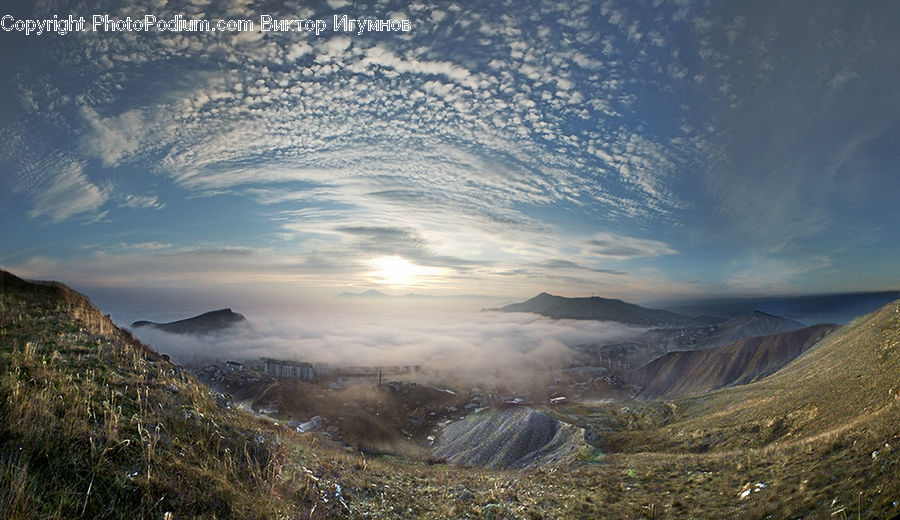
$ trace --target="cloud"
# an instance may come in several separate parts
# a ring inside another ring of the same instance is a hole
[[[44,185],[37,187],[32,197],[32,208],[28,216],[32,218],[46,217],[55,223],[61,222],[76,216],[87,215],[102,219],[102,214],[96,213],[105,204],[108,198],[108,191],[100,188],[89,180],[83,171],[80,163],[72,161],[59,164],[58,168]]]
[[[810,249],[825,256],[830,234],[852,235],[887,211],[843,211],[835,208],[872,208],[897,181],[869,182],[886,168],[869,168],[873,148],[893,142],[896,69],[880,65],[897,61],[896,35],[885,16],[873,17],[864,9],[826,2],[821,12],[810,13],[811,41],[790,30],[802,9],[778,5],[759,13],[740,5],[561,1],[556,3],[527,2],[515,10],[498,4],[432,6],[413,2],[398,14],[416,21],[411,33],[315,38],[300,34],[269,35],[161,34],[154,38],[43,39],[38,52],[60,66],[31,69],[19,62],[10,108],[53,113],[61,125],[37,113],[25,124],[13,117],[0,132],[3,183],[19,194],[69,183],[74,204],[35,198],[32,213],[55,220],[101,213],[107,198],[128,209],[162,209],[164,195],[142,194],[147,186],[171,186],[208,209],[244,219],[231,243],[205,243],[196,248],[213,252],[213,271],[226,277],[251,277],[248,257],[262,264],[256,276],[364,284],[366,263],[374,256],[399,256],[416,265],[446,268],[445,284],[501,285],[516,295],[538,284],[630,288],[642,288],[635,265],[660,265],[696,244],[740,247],[774,256]],[[272,14],[323,18],[344,7],[392,17],[396,4],[332,1],[311,6],[292,5]],[[163,231],[153,237],[172,246],[167,266],[184,271],[169,278],[210,280],[172,236]],[[93,182],[43,173],[60,155],[91,171]],[[235,1],[226,8],[194,3],[186,14],[251,16],[254,5]],[[111,248],[103,262],[122,275],[127,265],[164,275]],[[112,194],[95,181],[102,173],[128,194]],[[169,204],[166,216],[189,217]]]
[[[343,34],[341,35],[333,36],[320,45],[320,48],[325,51],[326,54],[332,56],[339,55],[353,44],[351,38]]]
[[[650,239],[642,239],[608,233],[598,233],[586,242],[589,253],[596,256],[623,259],[652,256],[656,256],[677,254],[677,252],[664,242]]]
[[[714,10],[703,39],[710,50],[702,55],[710,81],[719,87],[710,104],[715,125],[709,139],[711,163],[704,176],[715,203],[707,218],[717,230],[701,229],[725,242],[739,236],[745,248],[760,255],[799,256],[826,255],[847,240],[882,222],[882,217],[864,217],[861,212],[846,210],[847,204],[867,207],[883,190],[900,188],[900,180],[883,170],[878,180],[865,165],[881,153],[880,144],[896,137],[896,114],[900,108],[900,100],[892,87],[899,79],[896,67],[885,66],[900,59],[900,37],[885,17],[900,15],[897,6],[875,17],[871,10],[839,2],[825,2],[812,11],[776,3],[762,11],[735,4]],[[802,35],[793,30],[800,21],[810,30]],[[718,34],[713,27],[728,27],[725,34]]]
[[[105,248],[103,249],[107,250],[130,251],[134,250],[139,251],[158,251],[172,248],[172,244],[168,243],[152,242],[126,243],[123,242],[111,247]]]
[[[126,194],[120,198],[119,205],[122,207],[126,207],[134,209],[154,209],[159,210],[165,208],[166,204],[163,202],[159,201],[157,196]]]
[[[395,70],[400,73],[408,73],[420,75],[431,75],[442,76],[456,83],[472,89],[477,89],[484,83],[471,72],[463,67],[448,61],[428,61],[411,58],[400,58],[394,52],[383,46],[377,45],[366,50],[366,57],[359,64],[363,69],[370,66],[376,66]]]
[[[508,379],[532,385],[534,372],[565,367],[574,360],[573,346],[584,344],[622,342],[647,330],[616,323],[579,320],[553,320],[524,313],[475,312],[459,309],[460,304],[476,305],[484,302],[460,301],[453,307],[430,307],[421,301],[380,301],[375,307],[369,302],[351,302],[344,299],[340,308],[271,312],[249,309],[236,309],[248,318],[250,327],[236,332],[202,337],[179,336],[144,328],[135,329],[136,335],[159,351],[170,355],[178,362],[190,362],[196,358],[233,359],[252,359],[271,357],[345,366],[398,365],[422,365],[424,370],[451,376],[472,383],[489,384]]]
[[[415,228],[402,228],[367,226],[339,226],[334,228],[335,231],[350,237],[350,247],[370,256],[400,256],[417,264],[430,267],[445,267],[460,271],[465,271],[472,267],[487,264],[487,262],[477,261],[434,253],[432,247]]]
[[[81,114],[88,126],[88,131],[84,133],[83,142],[85,147],[90,154],[100,159],[104,166],[116,165],[141,151],[147,143],[146,138],[150,122],[146,120],[140,109],[128,110],[117,116],[105,118],[101,117],[94,109],[88,106],[82,106]]]
[[[600,207],[609,219],[650,219],[677,211],[681,206],[666,179],[677,167],[683,145],[664,138],[627,132],[621,100],[626,99],[620,71],[593,76],[569,69],[571,63],[590,71],[620,66],[598,60],[590,38],[556,38],[554,29],[541,30],[541,45],[527,46],[516,12],[493,19],[499,51],[489,57],[497,73],[485,74],[486,60],[454,50],[472,46],[464,32],[449,39],[393,39],[377,42],[342,35],[320,40],[285,38],[261,40],[250,49],[221,40],[216,50],[228,58],[215,61],[235,73],[228,76],[196,74],[136,103],[121,95],[118,114],[102,118],[100,104],[84,105],[81,115],[88,129],[83,148],[109,166],[147,157],[148,152],[161,151],[162,159],[150,161],[149,169],[170,177],[184,189],[209,195],[246,184],[263,184],[276,200],[282,184],[293,180],[331,185],[333,193],[354,204],[352,187],[365,182],[373,188],[366,198],[414,196],[426,201],[445,200],[444,206],[481,214],[487,219],[528,221],[527,206],[565,202],[593,210]],[[120,49],[111,59],[113,64],[151,70],[155,46],[176,45],[178,39],[115,40]],[[486,11],[475,9],[444,15],[432,10],[435,31],[461,23],[483,28]],[[191,47],[178,52],[202,60],[209,55],[190,40]],[[588,5],[562,6],[558,13],[591,11]],[[635,27],[632,21],[618,29],[624,36]],[[616,11],[623,20],[633,18],[624,7]],[[376,183],[389,179],[391,185],[376,191]],[[410,6],[414,12],[428,13],[424,6]],[[597,125],[582,125],[577,121],[597,121]],[[633,37],[629,45],[645,45]],[[533,70],[523,78],[518,77],[523,70]]]
[[[616,275],[624,275],[628,273],[612,269],[597,269],[584,266],[568,260],[556,259],[552,259],[536,265],[538,267],[549,269],[554,271],[563,270],[582,270],[597,273]]]

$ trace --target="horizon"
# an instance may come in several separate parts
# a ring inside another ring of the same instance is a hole
[[[891,22],[900,16],[898,3],[848,4],[834,0],[808,8],[780,3],[630,2],[499,3],[463,9],[459,4],[326,1],[260,7],[246,3],[170,2],[164,8],[109,1],[81,13],[65,4],[8,6],[0,15],[25,20],[90,16],[256,20],[254,31],[174,32],[107,30],[27,35],[8,21],[0,33],[3,69],[0,138],[0,267],[24,278],[57,280],[103,301],[183,299],[183,310],[220,299],[300,306],[374,289],[388,294],[521,301],[543,292],[570,297],[600,296],[634,302],[804,296],[900,291],[900,228],[898,159],[900,34]],[[344,15],[397,21],[385,32],[260,30],[260,16],[330,21]]]
[[[306,332],[298,334],[300,345],[313,329],[318,334],[338,336],[344,333],[323,333],[320,329],[337,320],[358,332],[366,328],[365,323],[382,320],[395,323],[397,330],[428,328],[428,324],[438,330],[451,324],[493,321],[496,328],[490,337],[502,338],[507,318],[496,312],[511,304],[526,304],[544,294],[572,301],[598,299],[635,304],[646,310],[663,310],[687,317],[731,319],[760,312],[778,317],[796,320],[809,326],[820,324],[845,324],[899,298],[900,291],[861,292],[718,298],[688,298],[648,301],[635,301],[592,295],[565,296],[546,292],[520,299],[478,295],[459,295],[439,296],[416,293],[388,293],[374,289],[356,293],[344,292],[325,299],[277,296],[255,297],[245,292],[175,290],[163,288],[152,291],[115,288],[85,290],[77,286],[65,284],[83,294],[118,325],[130,329],[136,320],[163,323],[183,320],[226,309],[244,315],[256,332],[266,336],[273,330],[291,330],[300,322],[309,322]],[[560,327],[578,329],[584,318],[552,318],[537,309],[523,312],[532,318],[523,318],[527,324],[535,320],[558,322]],[[182,337],[136,331],[141,339],[163,348],[182,344]],[[207,348],[216,337],[190,343]],[[601,324],[617,322],[599,319]],[[277,341],[290,341],[287,335]],[[31,280],[43,282],[63,280]],[[387,343],[397,343],[396,337]],[[383,340],[385,336],[374,334]]]

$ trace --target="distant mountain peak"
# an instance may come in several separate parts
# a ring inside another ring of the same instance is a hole
[[[369,289],[360,293],[344,292],[337,295],[338,298],[372,298],[374,297],[379,298],[386,297],[390,297],[390,295],[376,289]]]
[[[543,292],[524,302],[507,305],[498,310],[505,312],[531,312],[554,318],[611,321],[637,325],[654,326],[689,322],[692,318],[663,310],[645,308],[638,305],[618,300],[603,298],[598,296],[575,298],[571,298],[553,295]]]
[[[225,330],[240,324],[246,323],[246,319],[242,314],[236,313],[230,308],[224,308],[204,313],[187,319],[164,323],[160,323],[144,320],[140,320],[131,324],[133,328],[150,327],[167,332],[178,334],[203,334]]]

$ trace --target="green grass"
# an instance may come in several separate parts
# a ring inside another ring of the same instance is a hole
[[[900,512],[900,466],[899,325],[897,304],[841,331],[775,375],[757,383],[680,401],[555,407],[560,417],[597,430],[596,446],[585,448],[574,465],[514,471],[490,471],[388,456],[369,457],[310,435],[300,436],[259,422],[247,414],[219,406],[210,390],[116,328],[77,293],[7,287],[0,294],[0,518],[167,518],[279,518],[572,519],[789,518],[888,518]],[[746,483],[764,482],[766,488],[742,501],[737,496]]]

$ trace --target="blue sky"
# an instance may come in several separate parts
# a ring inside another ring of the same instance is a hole
[[[895,2],[715,2],[673,1],[451,2],[226,2],[23,2],[1,8],[15,19],[94,15],[202,19],[314,18],[332,21],[334,15],[412,21],[408,33],[223,33],[95,32],[35,35],[0,30],[0,222],[0,264],[21,276],[58,279],[85,289],[231,291],[264,294],[329,296],[348,290],[527,297],[543,290],[566,295],[598,294],[640,300],[652,297],[781,294],[900,288],[900,170],[900,5]]]

